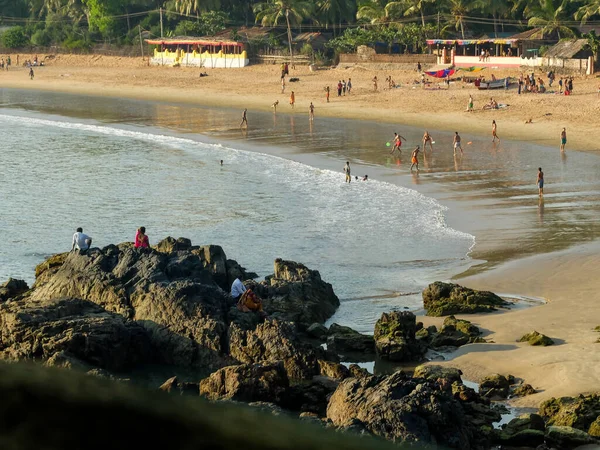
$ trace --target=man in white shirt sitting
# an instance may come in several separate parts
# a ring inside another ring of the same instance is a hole
[[[246,290],[246,288],[240,279],[237,277],[232,284],[231,289],[231,295],[233,299],[237,301]]]
[[[87,251],[90,247],[92,242],[92,238],[87,235],[83,233],[82,227],[78,227],[76,233],[73,234],[72,251],[76,249],[83,251]]]

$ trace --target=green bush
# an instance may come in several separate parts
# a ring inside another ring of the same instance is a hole
[[[39,46],[46,47],[50,45],[52,41],[52,39],[50,35],[47,31],[43,30],[36,30],[31,37],[31,43],[34,45]]]
[[[5,48],[9,48],[13,49],[25,47],[29,44],[29,38],[25,35],[23,27],[18,26],[7,29],[2,35],[2,43]]]
[[[187,20],[183,20],[175,27],[174,34],[177,36],[201,36],[203,33],[203,26],[200,22]]]
[[[91,46],[89,42],[82,39],[69,38],[63,42],[62,45],[65,49],[70,50],[75,50],[88,51],[91,47]]]
[[[299,52],[300,52],[301,55],[312,56],[312,55],[314,51],[312,47],[309,43],[305,43],[301,48]]]

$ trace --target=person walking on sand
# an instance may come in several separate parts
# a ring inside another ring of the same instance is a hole
[[[295,94],[293,90],[290,95],[289,102],[293,110],[295,103]]]
[[[495,120],[493,120],[492,123],[492,130],[493,142],[492,140],[493,144],[497,138],[499,143],[500,141],[500,139],[497,134],[497,126]]]
[[[145,233],[146,231],[145,227],[139,227],[136,233],[134,247],[137,248],[148,248],[149,246],[149,241],[148,237]],[[221,164],[222,166],[222,161]]]
[[[247,109],[244,109],[242,116],[242,119],[240,125],[240,129],[245,123],[246,127],[247,128],[248,128],[247,113]]]
[[[71,251],[76,249],[84,252],[88,250],[92,243],[92,238],[89,236],[83,233],[83,229],[79,226],[73,236],[72,243],[72,247]]]
[[[401,153],[401,149],[402,141],[403,139],[406,143],[406,139],[403,136],[399,135],[396,133],[394,133],[394,144],[391,152],[389,153],[392,154],[393,154],[396,149]]]
[[[420,150],[419,146],[415,146],[417,147],[413,150],[411,157],[411,159],[412,165],[411,163],[410,171],[412,172],[414,166],[416,165],[417,171],[418,172],[419,171],[418,154]]]
[[[326,93],[326,102],[329,103],[330,99],[330,87],[328,86],[327,85],[325,89]]]
[[[454,155],[456,155],[456,150],[459,149],[460,149],[461,155],[463,154],[463,150],[461,144],[461,138],[457,131],[456,133],[455,131],[455,135],[453,139]]]
[[[351,93],[352,85],[351,78],[349,78],[347,84],[347,93],[349,94]]]
[[[345,182],[351,183],[351,172],[350,165],[349,161],[347,161],[344,167],[345,178]]]
[[[341,80],[339,80],[337,86],[337,92],[339,98],[342,94],[342,88],[343,86]]]
[[[466,111],[469,112],[473,111],[474,107],[473,99],[471,94],[470,93],[469,98],[468,105]]]
[[[30,67],[29,74],[30,79],[33,80],[34,78],[34,72],[33,67]]]
[[[543,197],[544,176],[544,174],[541,167],[538,168],[537,180],[537,184],[539,191],[539,197]]]
[[[561,130],[561,141],[560,150],[562,153],[565,149],[565,146],[567,142],[567,139],[566,128],[563,128],[562,132]]]
[[[309,108],[309,120],[312,121],[314,120],[314,106],[312,102],[311,101]]]
[[[428,131],[425,131],[424,135],[423,136],[423,150],[425,153],[426,149],[426,145],[428,142],[430,146],[430,150],[433,151],[433,147],[432,146],[433,140]]]
[[[372,80],[374,88],[375,93],[376,92],[378,88],[378,81],[377,76],[374,76],[374,78]]]
[[[279,103],[279,100],[276,100],[272,105],[272,107],[274,111],[274,113],[276,113],[277,107]]]

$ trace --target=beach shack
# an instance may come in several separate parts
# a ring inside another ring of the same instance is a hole
[[[243,43],[229,40],[214,40],[192,37],[177,37],[173,38],[145,39],[149,45],[155,46],[149,64],[156,65],[179,66],[214,68],[240,68],[249,65],[249,60]]]

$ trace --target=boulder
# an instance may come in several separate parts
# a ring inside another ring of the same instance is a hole
[[[339,300],[330,284],[323,281],[318,271],[309,269],[300,263],[276,259],[274,263],[274,274],[265,277],[265,281],[258,283],[248,283],[247,286],[252,288],[263,301],[264,310],[274,318],[295,322],[305,328],[316,322],[322,323],[332,316],[339,306]]]
[[[526,342],[533,346],[547,346],[555,344],[553,340],[547,336],[536,331],[531,331],[533,332],[523,335],[517,342]]]
[[[430,346],[434,348],[449,347],[447,346],[458,347],[470,343],[485,341],[479,338],[480,332],[478,328],[469,321],[461,319],[457,319],[451,315],[445,319],[439,332],[432,334],[430,340]]]
[[[326,340],[329,332],[327,328],[322,324],[318,323],[314,323],[308,327],[306,331],[307,334],[312,337],[321,340]]]
[[[290,411],[314,413],[320,417],[325,417],[328,403],[331,396],[340,383],[320,377],[315,377],[312,381],[308,382],[299,383],[292,386],[287,391],[281,406]]]
[[[512,394],[513,396],[522,397],[534,394],[537,392],[530,384],[520,384],[512,390]]]
[[[593,437],[600,438],[600,414],[596,419],[590,426],[588,430],[588,434]]]
[[[597,443],[595,439],[585,432],[575,428],[567,426],[548,426],[546,430],[546,442],[552,446],[563,450],[569,450],[583,445]]]
[[[199,393],[199,383],[180,382],[176,376],[174,376],[164,382],[159,388],[159,390],[169,393],[183,395],[193,395],[197,396]]]
[[[497,432],[497,437],[494,438],[494,441],[502,446],[535,448],[540,445],[543,445],[545,441],[545,435],[544,431],[529,429],[528,429],[510,434],[502,431]]]
[[[483,404],[479,404],[480,413],[474,409],[468,410],[461,401],[454,398],[450,392],[441,389],[437,381],[409,377],[401,371],[388,376],[372,376],[361,378],[350,378],[342,381],[331,397],[327,409],[327,417],[335,426],[344,428],[354,425],[357,420],[366,431],[383,438],[397,442],[442,443],[449,448],[474,448],[488,444],[493,420],[499,416]]]
[[[411,312],[407,311],[399,312],[383,313],[381,317],[376,323],[374,333],[375,344],[378,355],[382,358],[392,361],[420,361],[427,348],[416,340],[416,316]]]
[[[507,424],[503,427],[503,431],[504,431],[510,434],[514,434],[526,430],[530,430],[545,431],[545,424],[544,420],[540,415],[536,414],[523,414],[518,417],[513,419]]]
[[[481,381],[480,386],[480,392],[482,396],[487,398],[494,399],[505,399],[508,397],[510,385],[508,380],[505,376],[498,374],[492,374],[494,375],[487,376]]]
[[[280,403],[289,385],[288,377],[282,363],[266,363],[264,364],[247,364],[225,367],[214,372],[207,378],[201,381],[199,388],[200,394],[211,400],[233,400],[247,402],[255,402],[259,401]]]
[[[359,378],[371,376],[371,373],[365,368],[361,367],[357,364],[350,364],[349,369],[350,374],[352,377]]]
[[[540,406],[539,414],[546,420],[548,425],[563,426],[572,427],[587,432],[600,415],[600,396],[597,394],[585,395],[587,396],[552,398],[543,402]]]
[[[0,358],[13,361],[28,360],[50,360],[49,366],[72,367],[89,370],[90,366],[117,371],[125,370],[143,363],[153,362],[153,351],[147,331],[137,323],[126,321],[123,317],[105,310],[94,303],[78,299],[64,299],[46,306],[31,301],[0,304]]]
[[[428,316],[443,316],[455,314],[467,314],[496,311],[498,307],[505,307],[510,304],[492,292],[475,290],[464,287],[457,284],[440,282],[434,282],[425,289],[422,294],[425,308]]]
[[[25,281],[11,278],[9,280],[0,286],[0,302],[3,302],[21,295],[30,289]]]
[[[455,382],[462,384],[462,380],[461,377],[462,373],[459,369],[437,365],[424,364],[419,366],[415,368],[413,375],[416,378],[423,378],[431,380],[444,379],[448,380],[451,384]]]
[[[320,372],[317,358],[317,350],[308,344],[300,342],[294,324],[275,320],[270,320],[260,324],[253,330],[244,330],[234,324],[229,328],[229,355],[240,363],[249,364],[254,364],[262,362],[272,362],[283,361],[289,379],[309,379]]]
[[[323,376],[337,380],[342,380],[351,376],[349,369],[345,366],[341,364],[329,361],[322,360],[318,360],[319,368],[319,375]]]
[[[375,353],[375,342],[373,336],[364,335],[348,327],[339,325],[334,323],[329,328],[327,340],[327,346],[329,350],[342,354],[347,353]]]

